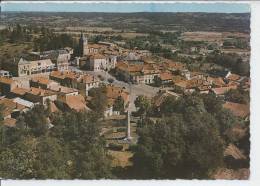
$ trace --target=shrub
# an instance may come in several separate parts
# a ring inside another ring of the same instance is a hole
[[[117,132],[125,132],[126,129],[124,128],[119,128],[118,127]]]
[[[108,81],[109,83],[113,83],[114,81],[114,79],[113,78],[109,78]]]
[[[110,142],[109,147],[111,150],[119,151],[123,150],[123,145],[112,143],[111,144]]]

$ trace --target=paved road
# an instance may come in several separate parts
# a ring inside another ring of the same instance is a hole
[[[112,84],[116,86],[123,87],[125,87],[128,92],[130,92],[130,103],[129,107],[130,111],[136,111],[136,108],[134,104],[134,101],[138,95],[144,95],[148,97],[153,97],[159,90],[159,88],[148,86],[150,85],[142,84],[137,84],[139,85],[133,84],[129,84],[125,82],[117,80],[117,79],[108,73],[106,72],[98,72],[79,70],[77,67],[71,66],[69,68],[74,71],[81,72],[85,72],[89,74],[91,74],[97,77],[100,75],[101,76],[104,78],[104,83],[108,83],[108,81],[107,80],[111,78],[112,79],[114,80]]]

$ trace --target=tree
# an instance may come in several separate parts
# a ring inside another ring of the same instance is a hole
[[[244,104],[248,104],[249,102],[249,92],[247,92],[242,89],[233,89],[229,90],[229,91],[225,93],[225,96],[226,100],[233,102]]]
[[[223,106],[221,105],[225,102],[219,97],[218,97],[212,93],[208,93],[210,94],[203,94],[202,97],[205,107],[205,108],[209,113],[213,113],[213,114],[218,112],[218,111],[222,110]]]
[[[193,107],[196,111],[197,112],[202,113],[206,111],[204,103],[202,99],[202,98],[195,94],[191,95],[185,96],[182,98],[177,99],[174,97],[167,97],[163,102],[161,106],[161,112],[159,112],[163,115],[169,116],[173,113],[184,113],[188,111],[190,109],[186,109],[188,108],[192,109]]]
[[[224,109],[219,110],[217,113],[216,118],[218,122],[218,127],[221,135],[224,135],[227,130],[238,124],[239,124],[239,122],[237,118],[231,113],[232,112],[228,110],[223,108]]]
[[[53,116],[53,121],[54,127],[47,133],[36,135],[31,130],[27,131],[24,131],[19,128],[7,128],[7,134],[12,140],[5,141],[5,144],[0,146],[0,176],[4,178],[17,179],[30,179],[34,178],[41,179],[71,179],[75,178],[82,179],[112,178],[111,169],[111,162],[106,150],[104,141],[102,137],[100,137],[100,125],[98,121],[98,117],[92,113],[85,113],[70,111],[72,112],[60,113]],[[19,134],[19,138],[14,137],[15,133]]]
[[[3,124],[4,117],[3,114],[4,109],[4,105],[0,104],[0,138],[1,142],[0,151],[2,146],[3,148],[5,133],[5,126]]]
[[[39,51],[53,50],[68,47],[70,47],[75,49],[75,55],[78,54],[79,50],[79,46],[77,41],[71,36],[67,34],[59,34],[61,35],[56,34],[51,30],[47,28],[43,27],[42,26],[41,31],[42,35],[34,40],[33,42],[34,46],[34,50]]]
[[[247,76],[249,75],[250,71],[250,64],[247,62],[242,61],[241,57],[237,54],[229,54],[217,53],[215,52],[207,56],[206,61],[217,64],[230,69],[234,72],[240,75]]]
[[[91,102],[90,106],[92,110],[93,109],[96,112],[103,116],[103,114],[106,108],[107,108],[108,102],[106,94],[106,87],[104,86],[103,86],[96,88],[92,88],[89,92],[89,94],[92,98],[90,104]]]
[[[33,165],[35,178],[44,179],[66,179],[70,178],[70,177],[67,171],[68,161],[68,153],[67,149],[62,146],[61,145],[58,139],[51,137],[46,136],[42,136],[38,139],[38,143],[35,149],[35,158],[34,163]]]
[[[70,153],[70,158],[68,161],[70,162],[70,166],[68,170],[72,178],[87,179],[110,178],[111,174],[110,160],[105,149],[105,144],[103,139],[99,136],[100,130],[100,125],[98,121],[98,117],[91,113],[72,112],[68,113],[63,113],[62,115],[56,116],[53,122],[55,126],[52,131],[51,135],[59,139],[63,144],[63,146],[67,148]]]
[[[147,119],[143,121],[143,125],[138,128],[139,139],[136,147],[134,151],[133,164],[133,173],[135,178],[156,179],[170,179],[183,178],[187,179],[196,178],[209,178],[210,173],[223,164],[223,153],[224,145],[228,143],[226,136],[226,131],[237,123],[236,117],[222,107],[223,101],[212,94],[204,95],[194,93],[178,99],[171,97],[166,98],[161,105],[160,113],[161,117],[156,124]]]
[[[18,179],[16,178],[25,179],[31,179],[35,178],[44,179],[55,179],[68,178],[68,175],[66,173],[66,154],[63,149],[58,142],[57,139],[51,138],[47,136],[42,136],[39,138],[34,138],[30,136],[24,136],[19,140],[18,140],[11,145],[7,148],[3,149],[0,154],[0,166],[1,164],[0,173],[1,177],[7,178]]]
[[[121,112],[124,112],[124,101],[122,97],[120,95],[115,101],[113,106],[113,110]]]
[[[166,98],[161,105],[160,112],[162,114],[168,116],[172,114],[172,113],[178,111],[176,110],[180,109],[182,108],[178,108],[180,104],[178,103],[182,101],[181,100],[177,100],[175,99],[177,98],[173,97],[170,96]]]
[[[31,138],[24,138],[23,140],[19,141],[18,141],[8,148],[7,147],[1,150],[0,155],[0,175],[2,178],[11,179],[30,179],[34,178],[33,167],[34,158],[34,154],[31,142],[33,142]]]
[[[136,147],[133,158],[134,173],[135,177],[140,178],[146,179],[157,178],[165,178],[171,174],[175,174],[174,170],[168,171],[170,167],[167,167],[171,164],[173,166],[177,166],[178,162],[182,156],[184,152],[184,145],[182,140],[180,136],[182,134],[179,132],[173,132],[171,127],[182,126],[182,119],[177,117],[171,118],[176,121],[175,126],[173,126],[166,124],[166,121],[156,124],[151,123],[144,126],[143,128],[139,129],[138,133],[140,136],[137,147]],[[166,167],[166,160],[169,163]]]
[[[138,113],[141,115],[146,115],[151,108],[151,103],[149,99],[145,96],[138,96],[134,102],[135,105],[138,109]]]
[[[135,178],[148,179],[169,179],[184,178],[188,179],[195,178],[208,178],[208,174],[222,164],[223,156],[223,145],[218,133],[215,123],[217,121],[209,115],[195,113],[197,117],[192,122],[185,120],[182,114],[174,114],[170,117],[162,119],[160,122],[153,124],[148,124],[139,129],[138,133],[140,136],[137,146],[134,152],[133,161],[133,173]]]
[[[27,128],[34,134],[32,135],[39,136],[44,135],[48,131],[49,123],[49,122],[46,116],[47,116],[46,111],[43,105],[36,105],[33,109],[29,111],[24,114],[24,119],[26,124],[26,128]]]
[[[184,162],[184,166],[186,170],[183,171],[188,177],[193,178],[208,178],[209,174],[223,164],[223,142],[219,135],[219,132],[217,126],[217,122],[211,114],[204,113],[199,115],[198,113],[197,118],[193,118],[193,122],[186,123],[186,127],[187,131],[186,130],[185,136],[186,148],[187,146]]]

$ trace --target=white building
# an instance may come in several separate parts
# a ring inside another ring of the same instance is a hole
[[[108,70],[112,69],[116,67],[117,59],[117,57],[115,56],[106,56],[99,54],[94,54],[96,55],[91,55],[89,59],[89,64],[90,70],[95,71],[99,71]]]
[[[0,71],[0,76],[3,77],[8,77],[9,78],[11,76],[9,71],[1,70]]]
[[[22,58],[21,58],[18,63],[18,77],[25,76],[36,74],[41,74],[48,73],[54,70],[55,70],[55,66],[50,59],[37,60],[33,61],[28,61]]]

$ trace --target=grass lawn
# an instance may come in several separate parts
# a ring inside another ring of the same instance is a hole
[[[1,44],[0,45],[0,52],[1,56],[0,57],[4,56],[9,57],[7,56],[11,57],[15,56],[19,54],[26,53],[24,52],[32,51],[32,43],[20,43],[22,44],[12,43],[5,42]]]
[[[133,153],[129,151],[117,151],[109,150],[108,152],[112,157],[113,158],[112,162],[112,166],[115,167],[123,167],[130,166],[132,165],[132,161],[131,163],[130,159],[133,155]]]

